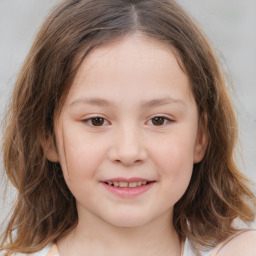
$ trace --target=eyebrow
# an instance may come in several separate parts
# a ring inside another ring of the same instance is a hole
[[[70,103],[68,106],[78,105],[79,104],[83,104],[99,106],[107,106],[114,105],[111,102],[102,98],[81,98],[77,99]]]
[[[92,98],[88,98],[84,97],[86,98],[79,98],[70,103],[68,106],[72,106],[80,104],[83,104],[95,106],[100,106],[104,107],[111,106],[116,106],[116,104],[114,104],[114,102],[106,100],[106,99],[94,97]],[[179,104],[186,106],[185,102],[182,100],[169,97],[161,97],[163,98],[158,98],[143,102],[142,101],[141,107],[144,108],[150,108],[174,103]]]
[[[174,103],[179,104],[186,106],[185,102],[182,100],[169,97],[162,97],[164,98],[159,98],[150,100],[142,103],[142,107],[145,108],[149,108],[159,106],[170,104]]]

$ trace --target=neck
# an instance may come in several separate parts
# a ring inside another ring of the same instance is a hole
[[[180,256],[181,252],[180,243],[177,233],[173,227],[171,219],[173,218],[169,212],[150,222],[141,226],[131,227],[120,227],[114,226],[96,217],[88,216],[85,218],[80,218],[76,229],[57,242],[58,249],[61,256],[72,255],[87,255],[94,256],[98,255],[113,256],[119,256],[144,255],[151,256],[155,255],[162,256]]]

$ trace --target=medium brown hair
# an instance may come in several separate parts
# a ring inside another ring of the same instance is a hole
[[[195,246],[214,246],[236,231],[231,226],[233,220],[237,217],[244,221],[249,222],[253,220],[254,214],[248,203],[255,202],[255,197],[246,185],[247,180],[238,170],[234,161],[234,149],[237,137],[237,127],[235,117],[225,87],[225,82],[214,54],[204,35],[184,10],[171,0],[66,0],[56,7],[42,27],[26,59],[15,86],[6,120],[3,139],[4,167],[9,179],[18,191],[18,196],[14,210],[2,239],[1,248],[11,253],[17,251],[27,253],[38,251],[50,242],[57,240],[74,228],[77,224],[77,214],[75,200],[65,183],[59,163],[51,163],[46,159],[42,144],[50,136],[54,136],[54,112],[60,111],[80,64],[92,49],[114,42],[136,32],[168,45],[174,49],[180,63],[190,80],[191,88],[197,104],[201,120],[205,120],[207,127],[208,145],[205,157],[200,163],[195,164],[190,184],[184,195],[175,205],[173,223],[181,239],[188,238]]]

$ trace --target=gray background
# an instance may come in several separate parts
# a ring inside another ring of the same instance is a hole
[[[252,180],[256,181],[256,171],[255,173],[256,159],[256,90],[255,78],[256,68],[256,0],[177,0],[196,20],[206,33],[224,66],[231,89],[231,95],[236,106],[240,132],[240,149],[244,158],[240,162],[241,170]],[[5,106],[11,91],[19,69],[32,43],[34,37],[40,25],[46,16],[49,10],[59,1],[55,0],[0,0],[0,119],[2,119]],[[5,203],[2,202],[3,178],[0,178],[0,221],[1,223],[11,204],[11,199],[15,193],[10,189],[7,195],[8,199]],[[0,177],[2,177],[2,168],[0,168]],[[255,192],[255,186],[253,188]]]

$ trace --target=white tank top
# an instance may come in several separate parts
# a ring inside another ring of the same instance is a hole
[[[192,247],[189,240],[187,238],[184,245],[184,251],[182,255],[183,256],[196,256],[196,255],[193,251]],[[212,255],[214,249],[210,249],[206,251],[202,251],[201,254],[203,256],[211,256],[211,253]]]
[[[221,243],[217,246],[215,248],[200,252],[202,256],[217,256],[218,252],[231,240],[237,236],[245,232],[253,230],[251,229],[243,229],[245,230],[241,230]],[[191,244],[187,238],[185,241],[184,248],[181,254],[181,256],[196,256],[196,255],[193,250]]]

